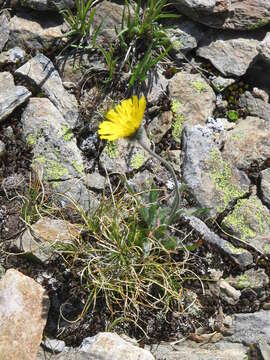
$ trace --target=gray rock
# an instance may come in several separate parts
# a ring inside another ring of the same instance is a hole
[[[152,72],[150,71],[146,80],[142,85],[141,89],[146,98],[148,103],[155,104],[157,103],[159,99],[167,93],[168,80],[159,72]]]
[[[270,64],[270,32],[268,32],[263,40],[258,46],[258,50],[261,57],[262,57],[264,61]]]
[[[237,237],[241,240],[252,246],[256,248],[263,253],[268,254],[270,253],[270,213],[268,209],[264,206],[256,195],[251,195],[248,199],[244,199],[238,200],[233,210],[230,214],[226,216],[222,222],[222,226],[226,228],[228,232]]]
[[[264,270],[265,269],[258,269],[256,270],[252,268],[246,271],[242,274],[235,277],[230,276],[230,277],[226,279],[229,283],[232,286],[236,289],[241,290],[248,288],[250,288],[256,291],[263,290],[269,283],[269,279]]]
[[[38,51],[44,51],[57,47],[64,46],[65,42],[62,31],[62,24],[57,17],[51,16],[45,16],[41,14],[32,12],[28,10],[26,11],[16,12],[16,14],[10,21],[10,34],[8,43],[9,47],[13,47],[18,46],[24,49],[27,49],[35,52]]]
[[[98,358],[101,360],[112,360],[110,359],[119,360],[154,360],[154,358],[149,351],[143,349],[137,346],[134,346],[133,342],[130,342],[121,338],[120,336],[115,333],[103,332],[91,337],[84,339],[80,347],[80,352],[86,352],[90,358],[93,357],[93,359]]]
[[[221,212],[234,200],[248,193],[250,181],[244,172],[240,171],[231,163],[230,159],[225,160],[218,147],[218,143],[214,141],[213,130],[207,126],[203,127],[199,125],[193,127],[185,126],[183,133],[183,179],[189,190],[199,206],[208,210],[211,216],[214,216]]]
[[[263,360],[266,360],[270,359],[270,347],[269,343],[265,342],[263,342],[259,341],[257,345],[257,347],[258,347]]]
[[[45,349],[54,354],[60,353],[61,352],[65,350],[66,346],[65,347],[65,342],[60,340],[55,339],[51,339],[47,338],[46,339],[42,341],[42,345]]]
[[[187,340],[174,344],[172,341],[172,345],[168,344],[163,344],[153,345],[152,348],[153,355],[158,359],[175,360],[185,359],[194,360],[230,360],[234,359],[241,360],[247,360],[248,348],[247,348],[241,344],[231,343],[221,341],[217,343],[208,343],[202,344],[196,343],[193,341]]]
[[[53,256],[54,252],[54,246],[58,243],[72,243],[72,241],[78,239],[80,233],[79,229],[74,225],[62,220],[55,219],[44,217],[34,223],[36,224],[31,225],[31,229],[26,229],[13,243],[17,248],[21,252],[32,255],[38,260],[45,263]]]
[[[145,163],[150,157],[149,153],[142,149],[140,145],[135,142],[130,142],[124,139],[121,139],[116,142],[108,142],[106,146],[102,152],[100,158],[100,164],[102,168],[107,170],[109,174],[110,173],[123,173],[132,171],[137,170],[145,164]],[[150,141],[146,138],[146,142],[149,148],[150,146]]]
[[[236,305],[241,295],[241,291],[237,290],[226,281],[223,279],[221,279],[219,283],[220,289],[220,298],[226,302],[231,305]]]
[[[51,0],[20,0],[20,2],[21,6],[40,11],[58,11],[67,8],[73,8],[75,3],[73,0],[55,0],[57,1]]]
[[[167,111],[160,114],[152,120],[150,124],[148,126],[147,131],[149,135],[149,138],[155,142],[156,144],[160,142],[165,134],[168,132],[172,125],[172,117],[173,115],[171,111]]]
[[[8,13],[7,13],[3,12],[5,13],[0,14],[0,54],[8,40],[9,36],[10,29]]]
[[[228,256],[231,259],[242,269],[246,268],[253,263],[253,258],[250,252],[246,250],[241,248],[237,248],[227,241],[221,238],[208,228],[204,222],[197,218],[193,216],[185,218],[189,223],[192,228],[199,234],[204,242],[210,246],[218,248],[221,253]]]
[[[75,96],[68,93],[63,86],[62,81],[57,71],[54,67],[52,62],[47,57],[42,54],[38,54],[33,58],[21,67],[17,69],[15,73],[21,76],[41,89],[42,91],[51,101],[61,113],[68,124],[72,129],[76,124],[79,117],[78,105]]]
[[[0,65],[13,64],[19,64],[25,61],[26,57],[26,52],[22,49],[18,47],[13,47],[15,48],[10,49],[7,51],[0,53]]]
[[[6,153],[6,146],[4,142],[0,140],[0,164],[2,159]]]
[[[270,168],[266,169],[261,172],[261,187],[262,199],[265,204],[270,208]]]
[[[0,75],[0,122],[8,117],[18,106],[22,105],[25,101],[29,99],[31,95],[31,92],[27,90],[24,86],[15,86],[13,77],[10,73],[6,72],[1,72]]]
[[[92,173],[86,175],[86,183],[87,187],[99,190],[103,190],[105,186],[106,180],[107,179],[98,172],[96,171]]]
[[[172,99],[172,110],[174,118],[172,133],[174,140],[180,141],[183,124],[205,124],[207,118],[212,115],[215,108],[216,97],[214,92],[207,82],[202,78],[200,74],[191,74],[187,72],[179,72],[169,81],[169,92]]]
[[[253,30],[267,25],[270,21],[270,4],[264,0],[254,0],[251,2],[248,0],[218,1],[214,0],[210,1],[206,0],[177,0],[176,5],[180,12],[190,17],[194,20],[202,23],[211,27],[218,28],[241,30]]]
[[[231,34],[209,31],[206,35],[204,40],[197,51],[197,55],[201,56],[201,57],[210,61],[216,69],[217,69],[225,76],[240,76],[244,75],[258,54],[257,48],[259,44],[259,40],[257,40],[248,36],[240,35],[232,37]]]
[[[225,343],[242,343],[246,345],[258,344],[259,342],[263,342],[270,343],[270,311],[261,310],[261,311],[253,313],[249,313],[239,314],[234,315],[233,328],[233,335],[229,337],[224,338]]]
[[[225,78],[220,76],[216,76],[211,82],[215,89],[221,92],[222,92],[229,86],[234,83],[235,83],[235,79],[229,78]]]
[[[180,60],[183,59],[183,54],[186,55],[193,49],[197,48],[199,42],[203,36],[203,27],[197,23],[187,20],[182,19],[174,22],[166,31],[170,40],[173,52],[175,57]]]
[[[239,106],[246,109],[249,114],[249,115],[254,116],[258,116],[258,117],[267,121],[270,122],[270,104],[266,102],[259,98],[253,96],[250,92],[246,91],[243,95],[241,95],[239,103]]]
[[[235,128],[228,132],[227,136],[222,154],[223,158],[230,162],[239,169],[249,171],[254,167],[257,168],[261,168],[270,158],[270,144],[269,140],[270,136],[270,121],[265,121],[257,117],[248,117],[245,119],[240,119]]]
[[[89,209],[88,205],[89,201],[94,203],[95,199],[91,198],[91,193],[88,192],[84,183],[82,180],[84,176],[84,169],[82,156],[70,129],[67,123],[61,114],[51,102],[45,98],[31,98],[22,116],[23,134],[29,147],[31,147],[33,154],[32,167],[42,179],[49,182],[53,189],[62,194],[61,198],[61,202],[66,203],[70,197],[80,204],[85,210]]]
[[[43,330],[46,324],[47,316],[49,308],[49,301],[44,289],[32,279],[13,269],[9,269],[0,281],[0,320],[1,324],[0,331],[0,345],[1,349],[0,356],[0,360],[15,359],[26,360],[35,359],[42,337]]]

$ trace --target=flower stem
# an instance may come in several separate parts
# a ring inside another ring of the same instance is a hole
[[[171,174],[175,185],[175,196],[170,213],[169,214],[168,224],[172,223],[174,219],[174,216],[179,206],[180,200],[180,194],[178,186],[178,182],[173,168],[171,164],[165,160],[149,148],[146,146],[142,139],[138,137],[137,140],[141,147],[146,151],[152,156],[162,163],[165,167]]]

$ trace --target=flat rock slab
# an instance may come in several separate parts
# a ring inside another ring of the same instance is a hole
[[[239,102],[239,106],[243,108],[245,108],[249,115],[253,116],[258,117],[267,121],[270,122],[270,104],[259,98],[253,96],[250,92],[246,91],[245,93],[241,95]]]
[[[189,224],[192,228],[194,230],[200,235],[202,239],[206,244],[216,248],[223,254],[229,257],[235,263],[239,266],[240,269],[244,269],[253,263],[253,257],[251,253],[244,249],[236,247],[229,242],[221,238],[208,228],[206,224],[201,220],[193,216],[187,217],[184,219],[189,222]]]
[[[56,11],[60,9],[69,8],[73,8],[74,6],[74,1],[72,0],[64,0],[58,1],[60,0],[55,1],[51,0],[20,0],[21,6],[40,11]]]
[[[140,169],[150,157],[149,153],[144,150],[140,145],[135,142],[130,142],[124,139],[121,139],[115,142],[108,142],[106,146],[102,152],[100,158],[100,163],[101,167],[110,173],[124,173],[129,172]],[[146,142],[149,148],[150,146],[150,141],[146,138]]]
[[[74,201],[79,203],[85,210],[89,210],[90,202],[94,205],[95,199],[88,191],[84,183],[84,169],[82,156],[72,132],[67,122],[51,101],[46,98],[31,98],[22,116],[23,134],[28,145],[32,150],[33,154],[32,167],[42,180],[48,181],[54,190],[73,199]],[[65,202],[64,196],[61,201]]]
[[[245,119],[240,119],[235,128],[230,131],[227,136],[222,153],[223,157],[239,169],[244,170],[252,170],[253,167],[260,168],[270,161],[270,121],[266,121],[256,117],[248,117]]]
[[[266,169],[261,172],[261,187],[262,199],[265,204],[270,208],[270,168]]]
[[[242,35],[235,36],[225,33],[220,33],[209,31],[205,36],[205,37],[197,51],[197,55],[210,61],[216,69],[217,69],[225,76],[240,76],[244,75],[258,54],[258,46],[260,43],[260,39],[252,38],[251,37]]]
[[[51,101],[61,113],[67,122],[72,129],[76,124],[79,116],[78,105],[75,97],[67,92],[63,86],[62,81],[57,70],[55,68],[52,62],[47,57],[42,54],[38,54],[33,58],[21,67],[16,70],[15,74],[21,76],[30,82],[35,84]]]
[[[259,310],[259,312],[251,313],[238,314],[234,315],[233,328],[232,326],[233,335],[229,337],[225,337],[224,341],[231,343],[231,342],[238,343],[242,343],[246,345],[256,344],[265,342],[268,343],[270,342],[270,311]]]
[[[266,288],[269,283],[269,279],[264,269],[258,269],[256,270],[252,268],[246,271],[242,274],[234,277],[230,276],[230,277],[226,279],[230,285],[232,285],[235,289],[242,290],[248,288],[255,290],[257,292]]]
[[[172,100],[172,110],[174,114],[174,121],[180,124],[178,126],[185,124],[193,125],[198,124],[205,124],[208,117],[212,116],[215,107],[216,97],[213,90],[200,74],[191,74],[187,72],[179,72],[169,81],[169,93]]]
[[[33,255],[39,260],[43,262],[48,260],[53,254],[54,246],[58,243],[71,243],[77,239],[78,239],[80,231],[78,227],[63,220],[48,218],[44,217],[37,221],[35,224],[31,225],[31,229],[26,230],[15,240],[14,245],[18,248],[20,252],[29,253]]]
[[[51,16],[45,16],[41,12],[41,14],[28,10],[24,11],[17,11],[15,16],[10,21],[10,26],[9,47],[19,46],[19,47],[33,51],[45,51],[55,47],[64,46],[65,42],[63,37],[62,28],[62,23],[59,19],[59,17]]]
[[[25,101],[29,99],[31,95],[31,93],[28,89],[23,86],[15,86],[13,76],[8,72],[1,72],[0,75],[0,121],[1,121],[7,118],[18,106],[22,105]]]
[[[1,325],[0,330],[0,360],[14,359],[27,360],[35,360],[42,337],[43,330],[47,320],[47,315],[49,307],[49,301],[44,289],[32,279],[11,268],[6,273],[0,282],[0,321]]]
[[[197,125],[193,127],[185,126],[183,133],[183,179],[193,197],[199,206],[208,210],[211,216],[215,216],[225,210],[228,205],[234,200],[239,198],[249,192],[249,187],[250,181],[244,172],[240,171],[231,163],[230,159],[225,159],[219,149],[218,144],[214,141],[215,135],[209,127]]]
[[[226,228],[228,232],[256,248],[260,251],[266,254],[270,254],[270,212],[267,207],[263,205],[259,198],[255,195],[251,195],[248,199],[244,199],[238,200],[232,212],[227,216],[226,216],[222,222],[222,226]]]
[[[9,19],[7,14],[3,13],[0,16],[0,54],[8,40],[9,36],[10,29],[9,28]]]
[[[219,28],[239,30],[253,30],[264,26],[270,23],[270,3],[265,0],[230,0],[232,1],[223,0],[219,1],[215,0],[176,0],[176,5],[181,13],[186,15],[199,22],[214,28]]]
[[[248,348],[247,348],[241,344],[227,343],[222,341],[215,344],[198,344],[194,342],[190,341],[185,341],[184,343],[178,344],[172,346],[168,344],[153,346],[153,353],[157,359],[176,360],[186,359],[191,360],[230,360],[234,359],[241,360],[247,360]]]

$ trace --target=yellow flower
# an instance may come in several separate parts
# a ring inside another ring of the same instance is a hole
[[[99,128],[98,133],[101,139],[105,139],[111,141],[116,140],[120,138],[131,137],[139,128],[141,124],[146,106],[146,101],[143,95],[139,100],[137,96],[133,96],[132,98],[124,100],[113,109],[109,110],[106,115],[106,119],[100,124]]]

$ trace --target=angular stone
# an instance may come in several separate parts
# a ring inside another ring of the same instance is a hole
[[[220,289],[220,296],[222,300],[231,305],[236,305],[241,295],[241,291],[237,290],[226,281],[223,279],[221,279],[219,283]]]
[[[238,122],[236,127],[228,133],[222,154],[223,158],[229,161],[240,170],[250,170],[254,167],[255,169],[260,168],[270,160],[270,121],[265,121],[256,117],[248,117],[245,119],[240,119]]]
[[[268,32],[263,40],[258,46],[258,50],[260,55],[263,59],[265,61],[270,64],[270,32]]]
[[[225,337],[224,340],[227,343],[243,343],[247,345],[252,345],[257,344],[260,342],[265,342],[269,343],[270,339],[270,311],[259,310],[259,312],[238,314],[234,315],[233,328],[233,336]]]
[[[85,210],[89,210],[89,202],[94,203],[95,199],[87,189],[83,181],[84,173],[83,159],[72,132],[67,123],[61,114],[49,100],[45,98],[31,98],[22,116],[23,134],[29,147],[31,147],[33,154],[32,167],[41,178],[49,182],[53,189],[61,194],[59,197],[63,205],[67,203],[69,198],[80,204]]]
[[[15,86],[13,76],[8,72],[1,72],[0,75],[0,122],[8,117],[18,106],[22,105],[25,101],[29,99],[31,95],[31,93],[28,89],[23,86]]]
[[[57,17],[54,16],[44,17],[44,15],[27,10],[28,11],[17,11],[15,16],[10,20],[10,26],[9,47],[13,47],[18,46],[24,49],[28,49],[32,51],[45,51],[50,49],[56,47],[64,46],[65,42],[63,37],[62,28],[62,24]]]
[[[23,77],[40,88],[56,107],[64,117],[70,127],[73,128],[76,124],[78,120],[79,116],[78,105],[75,96],[68,93],[63,86],[62,81],[57,71],[54,67],[52,62],[47,57],[42,54],[38,54],[33,58],[21,67],[17,69],[15,73]]]
[[[145,164],[145,163],[150,157],[149,153],[147,152],[138,144],[136,142],[132,143],[124,139],[120,139],[119,141],[113,142],[108,143],[102,152],[100,158],[100,163],[101,167],[110,173],[123,173],[132,171],[137,170]],[[146,138],[146,143],[149,148],[151,145],[149,139]]]
[[[168,132],[171,127],[172,123],[172,116],[173,116],[171,111],[167,111],[162,113],[158,116],[154,118],[148,126],[147,131],[151,140],[153,140],[156,144],[160,142],[165,134]]]
[[[71,10],[74,6],[74,1],[72,0],[59,0],[55,1],[51,0],[20,0],[21,6],[25,7],[39,11],[57,11],[61,10],[65,8],[70,8]]]
[[[238,170],[229,159],[225,160],[214,139],[213,131],[207,127],[197,125],[193,127],[185,126],[183,133],[183,179],[189,190],[199,206],[208,210],[210,215],[214,216],[225,210],[230,203],[248,193],[250,181],[244,172]]]
[[[218,33],[211,31],[205,35],[205,40],[200,45],[199,49],[197,51],[197,55],[210,61],[216,69],[217,69],[225,76],[240,76],[244,75],[258,54],[257,48],[259,44],[259,40],[257,40],[248,36],[240,35],[232,37],[230,34],[224,33]]]
[[[246,271],[242,274],[235,277],[230,276],[230,277],[226,279],[229,283],[232,286],[236,289],[241,290],[248,288],[250,288],[256,291],[266,288],[269,283],[269,279],[264,270],[265,269],[258,269],[256,270],[252,268]]]
[[[100,173],[96,171],[97,172],[90,173],[86,175],[86,183],[87,187],[99,190],[103,190],[105,186],[106,180],[106,179],[104,176],[100,175]]]
[[[237,237],[241,240],[253,246],[263,253],[270,254],[270,213],[268,209],[263,205],[256,195],[251,195],[248,199],[244,199],[238,200],[233,210],[230,214],[226,216],[222,222],[222,226],[226,228],[228,232]]]
[[[8,14],[4,12],[5,13],[0,14],[0,54],[8,40],[9,36],[10,29],[9,26],[9,21]]]
[[[158,344],[152,346],[153,350],[153,354],[157,359],[176,360],[186,359],[193,360],[230,360],[234,359],[241,360],[247,360],[248,348],[243,345],[239,343],[230,343],[222,341],[215,343],[206,342],[205,344],[197,343],[193,341],[187,340],[172,345],[170,344]]]
[[[31,229],[27,229],[15,240],[14,245],[18,248],[20,252],[29,253],[36,257],[39,261],[45,262],[50,259],[54,251],[54,247],[56,243],[71,243],[78,238],[80,233],[79,228],[74,225],[62,220],[55,219],[44,217],[37,221],[35,224],[31,225]]]
[[[94,359],[98,358],[101,360],[154,360],[154,358],[150,352],[139,347],[134,345],[130,342],[121,338],[117,333],[103,332],[91,337],[84,339],[80,347],[80,352],[84,352],[88,354],[89,357]]]
[[[15,48],[10,49],[7,51],[0,53],[0,65],[13,64],[18,64],[22,63],[25,59],[26,58],[26,54],[24,50],[18,47],[13,47]]]
[[[241,248],[237,248],[227,241],[221,238],[212,231],[199,219],[193,216],[185,218],[189,223],[192,228],[201,236],[203,241],[208,245],[218,248],[221,253],[228,256],[232,260],[242,269],[246,268],[253,263],[253,258],[250,252],[246,250]]]
[[[265,204],[270,208],[270,168],[266,169],[261,172],[261,183],[260,188],[261,186],[262,199]]]
[[[270,122],[270,104],[266,102],[259,98],[253,96],[250,92],[246,91],[243,95],[241,95],[239,102],[239,106],[246,109],[249,115],[254,116],[256,116],[269,122]]]
[[[219,1],[215,0],[207,1],[209,0],[177,0],[176,5],[181,13],[186,15],[197,21],[214,28],[219,28],[241,30],[253,30],[267,25],[270,21],[270,4],[264,0],[230,0],[232,1],[223,0]]]
[[[153,71],[148,73],[148,74],[147,78],[143,84],[142,85],[141,89],[143,93],[146,98],[148,103],[155,104],[159,101],[162,96],[167,93],[168,80],[159,72]]]
[[[226,78],[219,76],[217,76],[211,81],[216,90],[221,92],[225,90],[226,88],[234,83],[235,83],[235,79],[230,78]]]
[[[1,324],[0,331],[0,360],[14,359],[27,360],[35,360],[39,345],[41,341],[44,327],[45,327],[49,305],[49,301],[44,289],[32,279],[11,268],[6,273],[0,282],[0,320]]]
[[[200,74],[191,74],[187,72],[179,72],[169,81],[169,92],[172,99],[172,109],[174,117],[174,123],[173,127],[178,126],[181,128],[184,123],[190,125],[201,124],[205,124],[208,117],[212,115],[215,108],[216,97],[214,92],[207,82],[202,78]],[[181,130],[179,136],[181,138]]]

